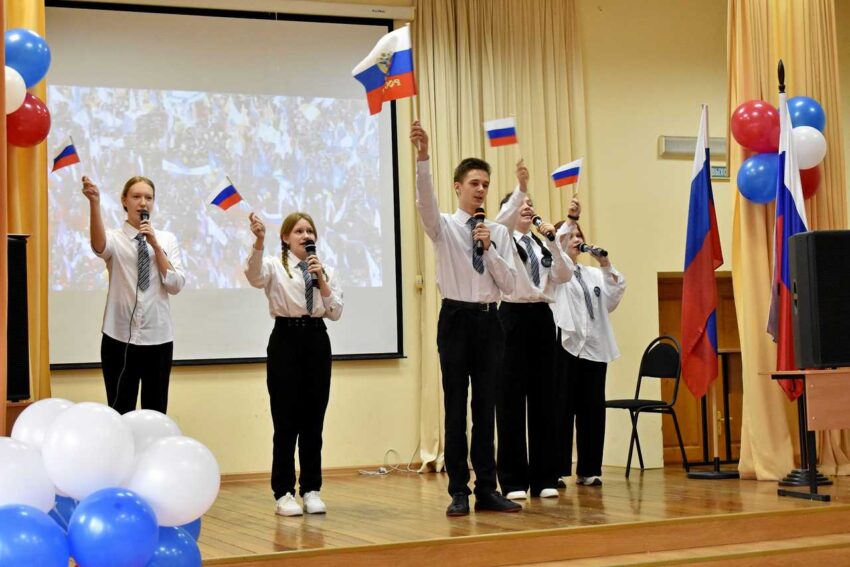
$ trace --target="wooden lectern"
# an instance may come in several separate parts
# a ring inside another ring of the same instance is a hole
[[[798,399],[799,405],[801,460],[807,470],[805,475],[809,488],[808,492],[793,491],[782,488],[778,489],[778,495],[822,501],[830,501],[830,495],[817,493],[818,484],[832,484],[818,480],[815,431],[850,428],[850,412],[846,411],[850,403],[850,367],[834,369],[777,371],[762,374],[770,375],[772,379],[800,379],[804,381],[804,394]]]

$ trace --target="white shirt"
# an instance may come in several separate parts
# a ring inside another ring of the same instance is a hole
[[[417,198],[416,203],[424,230],[434,244],[436,254],[437,284],[443,298],[476,303],[490,303],[498,301],[503,293],[511,293],[515,287],[516,271],[513,258],[513,243],[505,227],[487,220],[483,221],[491,233],[491,245],[483,254],[484,271],[480,275],[474,268],[472,262],[473,239],[467,222],[472,215],[459,209],[452,215],[440,213],[436,195],[434,194],[430,169],[430,160],[418,161],[416,185]]]
[[[571,280],[557,287],[555,304],[552,306],[556,325],[562,330],[562,347],[575,357],[593,361],[609,363],[620,355],[609,320],[608,314],[617,307],[625,291],[626,285],[625,279],[614,267],[600,268],[585,266],[577,266],[590,294],[595,319],[590,319],[583,290],[575,273]]]
[[[551,254],[552,264],[549,268],[542,265],[543,254],[541,246],[529,236],[532,251],[538,262],[540,278],[540,285],[535,285],[531,273],[531,263],[530,259],[523,263],[514,245],[513,249],[515,263],[518,268],[515,288],[512,293],[503,295],[502,300],[513,303],[555,303],[555,291],[557,286],[570,280],[575,266],[571,259],[564,253],[557,239],[550,241],[544,237],[547,247]],[[503,224],[512,234],[514,239],[528,253],[521,231],[512,230],[519,217],[519,212],[527,195],[516,188],[509,200],[502,208],[496,218],[496,222]]]
[[[291,251],[287,251],[289,274],[285,270],[280,257],[263,256],[263,251],[252,247],[247,262],[245,274],[251,286],[264,289],[269,302],[269,310],[271,317],[297,317],[308,316],[320,318],[324,317],[334,321],[340,318],[343,308],[343,294],[329,268],[324,267],[331,292],[330,296],[324,297],[318,288],[314,288],[312,313],[307,311],[304,279],[302,270],[298,266],[300,261]]]
[[[103,333],[116,340],[137,345],[157,345],[173,341],[173,332],[168,295],[179,294],[185,283],[181,253],[176,237],[170,232],[155,230],[156,239],[168,258],[171,265],[163,277],[160,271],[152,247],[146,242],[150,259],[150,285],[146,291],[137,290],[138,274],[138,243],[135,238],[139,231],[126,221],[120,229],[106,230],[106,243],[102,252],[94,254],[105,260],[109,277],[109,285],[102,329]]]

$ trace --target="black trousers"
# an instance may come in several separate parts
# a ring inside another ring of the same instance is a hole
[[[467,461],[469,455],[476,475],[475,494],[489,493],[497,488],[494,448],[496,384],[501,357],[499,353],[503,343],[502,332],[494,304],[486,311],[474,310],[443,302],[439,317],[437,339],[442,375],[445,415],[445,459],[449,480],[448,493],[470,493],[469,484],[470,476]],[[472,388],[471,412],[473,421],[471,447],[467,445],[467,402],[470,383]]]
[[[270,337],[267,349],[267,385],[274,428],[271,485],[276,500],[287,493],[295,494],[295,450],[297,442],[301,470],[299,480],[300,494],[320,490],[322,485],[321,462],[322,437],[324,418],[329,399],[331,371],[331,353],[330,342],[323,321],[315,321],[312,326],[289,326],[286,319],[278,318]]]
[[[141,382],[141,408],[155,410],[166,414],[168,400],[168,392],[173,353],[173,342],[156,345],[137,345],[121,342],[102,333],[101,354],[102,368],[107,396],[108,405],[122,414],[135,410]]]
[[[538,494],[543,488],[555,488],[557,477],[553,461],[555,397],[553,373],[554,369],[554,342],[549,338],[555,335],[555,326],[551,309],[547,303],[510,303],[502,301],[498,311],[504,334],[503,362],[497,404],[498,449],[497,464],[499,483],[503,493],[530,489],[533,494]]]
[[[601,476],[601,471],[605,432],[606,411],[605,406],[605,387],[607,363],[592,361],[576,357],[564,350],[560,343],[560,331],[558,337],[556,360],[557,409],[555,430],[556,436],[556,471],[559,476],[570,476],[572,471],[573,424],[575,425],[577,449],[577,458],[576,474],[583,477]]]

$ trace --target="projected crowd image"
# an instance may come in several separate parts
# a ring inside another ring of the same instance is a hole
[[[104,265],[90,250],[88,202],[80,192],[80,177],[87,174],[101,189],[101,205],[107,229],[119,227],[125,218],[119,199],[124,180],[137,174],[151,178],[156,186],[156,209],[151,221],[154,227],[175,233],[182,247],[188,289],[224,289],[249,287],[242,270],[253,238],[246,222],[251,210],[259,214],[267,226],[266,253],[279,254],[278,231],[283,215],[300,209],[313,215],[319,229],[318,254],[326,264],[338,271],[342,288],[382,286],[382,256],[394,251],[382,249],[379,127],[361,100],[65,86],[50,85],[47,96],[53,119],[48,145],[51,160],[71,135],[82,162],[49,175],[49,194],[51,290],[105,290],[106,276]],[[225,212],[209,204],[211,193],[224,186],[228,175],[245,201]]]

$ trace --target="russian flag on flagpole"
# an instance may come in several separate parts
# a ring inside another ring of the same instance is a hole
[[[710,156],[707,117],[707,106],[703,104],[693,164],[685,254],[681,320],[682,356],[682,375],[690,391],[698,398],[706,394],[709,386],[718,376],[718,353],[716,312],[718,301],[717,288],[714,272],[723,262],[710,177]]]
[[[364,59],[353,69],[352,74],[365,88],[370,114],[376,114],[381,111],[383,102],[395,100],[416,95],[417,91],[415,82],[409,26],[405,26],[383,36],[365,59]]]
[[[238,192],[229,178],[224,183],[224,187],[214,192],[210,199],[210,204],[214,205],[225,211],[242,200],[241,196]]]
[[[554,171],[551,175],[555,186],[560,187],[575,184],[578,182],[582,165],[583,158],[579,159],[561,166]]]
[[[62,168],[73,164],[80,163],[80,159],[72,140],[69,138],[67,145],[59,153],[54,160],[51,173],[56,171]]]
[[[517,142],[516,120],[512,117],[489,121],[485,121],[483,125],[491,147],[495,147],[516,144]]]
[[[772,286],[770,312],[767,329],[777,344],[777,370],[796,370],[792,321],[792,296],[791,292],[788,241],[791,236],[808,230],[804,199],[797,160],[794,148],[790,115],[787,106],[787,94],[780,93],[780,124],[779,171],[777,181],[776,206],[776,217],[774,231],[774,276]],[[803,393],[803,382],[799,380],[780,380],[780,385],[792,402]]]

